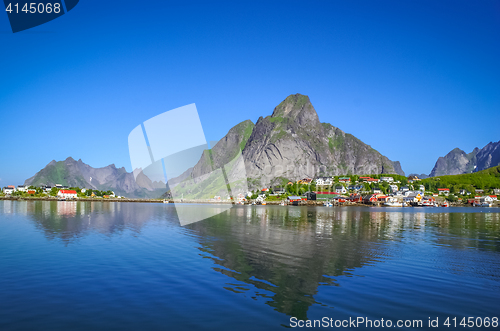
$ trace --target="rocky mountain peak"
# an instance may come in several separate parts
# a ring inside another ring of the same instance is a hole
[[[286,118],[294,119],[296,123],[302,126],[307,125],[311,125],[315,126],[320,124],[318,116],[308,96],[300,94],[294,94],[289,96],[283,101],[275,108],[271,117],[275,119]]]

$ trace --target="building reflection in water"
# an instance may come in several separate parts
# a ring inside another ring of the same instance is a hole
[[[158,208],[158,204],[106,202],[49,201],[12,201],[4,200],[1,205],[3,214],[25,215],[33,220],[38,228],[42,231],[48,239],[61,239],[69,243],[73,240],[81,237],[90,232],[110,235],[128,230],[138,233],[148,223],[156,219],[167,220],[170,226],[177,226],[178,222],[173,206],[162,206]]]

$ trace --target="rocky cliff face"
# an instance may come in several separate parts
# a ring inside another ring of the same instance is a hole
[[[250,121],[245,121],[232,128],[229,132],[212,150],[213,164],[217,167],[224,165],[230,160],[241,150],[247,175],[251,188],[266,186],[279,177],[294,180],[306,177],[312,178],[322,175],[365,174],[400,173],[404,174],[399,163],[390,160],[352,135],[344,132],[328,123],[321,123],[315,110],[307,96],[299,94],[295,94],[288,97],[275,108],[271,116],[260,117],[255,125]],[[209,170],[210,158],[207,150],[192,171],[191,177],[195,178],[207,173]]]
[[[463,150],[456,148],[451,151],[444,157],[439,157],[429,176],[431,177],[445,175],[452,175],[468,173],[482,170],[499,165],[500,165],[500,141],[496,142],[491,142],[481,149],[476,147],[473,151],[467,154]]]
[[[273,178],[280,177],[295,180],[305,177],[313,178],[322,175],[365,174],[396,173],[393,162],[352,135],[346,133],[330,124],[320,122],[316,112],[308,97],[304,95],[296,94],[288,97],[275,108],[271,116],[259,118],[243,152],[248,177],[258,180],[262,186],[269,184]]]
[[[54,160],[32,177],[26,180],[24,184],[37,186],[44,185],[53,185],[58,184],[76,187],[103,190],[113,190],[115,194],[130,197],[157,197],[164,193],[166,189],[164,183],[158,182],[153,182],[141,172],[136,181],[133,174],[126,171],[125,168],[117,168],[114,164],[101,168],[94,168],[84,163],[81,159],[77,161],[70,157],[65,160],[57,162]]]

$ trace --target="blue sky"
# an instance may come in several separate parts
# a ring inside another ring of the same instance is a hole
[[[12,34],[6,14],[0,14],[0,36],[2,43],[0,74],[0,121],[2,128],[0,174],[0,185],[19,184],[53,160],[62,160],[69,156],[97,167],[113,164],[131,171],[127,142],[128,133],[140,123],[165,111],[196,102],[207,140],[219,140],[234,125],[246,119],[256,122],[259,116],[270,115],[274,107],[290,94],[301,93],[309,96],[322,122],[328,122],[356,136],[391,159],[400,161],[406,173],[429,173],[438,157],[457,147],[467,152],[500,139],[500,1],[264,1],[260,2],[124,1],[104,1],[82,0],[71,12],[51,22],[26,31]]]

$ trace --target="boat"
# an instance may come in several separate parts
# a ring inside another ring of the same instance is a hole
[[[330,202],[325,202],[324,201],[323,206],[328,207],[333,207],[333,204]]]
[[[434,207],[436,206],[434,202],[429,200],[424,200],[421,204],[421,206],[428,207]]]
[[[442,207],[449,207],[448,201],[447,203],[446,201],[442,203],[441,206]]]
[[[384,204],[384,206],[391,207],[404,207],[403,202],[400,202],[398,199],[394,198],[389,198]]]
[[[169,201],[165,199],[164,198],[163,203],[169,203]]]
[[[492,204],[487,202],[475,202],[474,201],[473,206],[478,207],[492,207]]]
[[[265,205],[266,205],[266,202],[264,201],[260,204]]]
[[[280,206],[286,206],[286,204],[283,200],[280,204]]]

